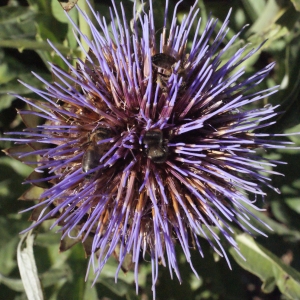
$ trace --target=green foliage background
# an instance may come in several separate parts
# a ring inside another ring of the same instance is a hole
[[[207,243],[202,241],[205,257],[201,258],[195,250],[193,260],[200,279],[194,275],[185,261],[182,253],[178,250],[178,256],[183,283],[180,285],[177,279],[171,280],[168,270],[161,266],[157,289],[157,299],[271,299],[300,299],[300,150],[282,150],[275,152],[267,152],[263,155],[288,162],[288,165],[281,165],[275,170],[284,173],[285,177],[279,176],[272,178],[274,185],[282,191],[280,195],[271,190],[267,190],[266,202],[258,204],[267,211],[254,213],[273,228],[273,231],[265,231],[269,237],[255,236],[251,237],[236,231],[236,239],[246,260],[242,260],[233,250],[226,246],[233,269],[229,270],[225,260],[215,256]],[[300,112],[300,0],[200,0],[198,4],[204,24],[210,12],[220,20],[218,27],[220,27],[230,8],[233,8],[227,40],[238,32],[245,24],[250,24],[243,32],[238,41],[228,52],[228,58],[239,47],[249,43],[249,50],[257,46],[264,40],[268,39],[259,53],[246,62],[246,73],[251,74],[272,61],[276,61],[276,67],[265,82],[260,85],[261,88],[280,84],[280,91],[268,99],[255,105],[280,104],[281,112],[275,125],[268,129],[269,133],[290,132],[300,132]],[[25,87],[18,83],[18,79],[41,89],[43,85],[31,74],[32,70],[51,82],[52,78],[47,61],[51,61],[65,69],[64,64],[47,43],[47,39],[51,40],[63,54],[71,59],[80,56],[71,26],[57,0],[10,0],[0,2],[0,122],[1,132],[22,130],[23,124],[15,109],[27,109],[24,103],[10,93],[36,98]],[[93,278],[91,274],[85,283],[87,260],[79,244],[65,253],[58,253],[60,235],[49,231],[50,223],[46,223],[39,230],[33,246],[35,260],[43,289],[44,299],[54,300],[137,299],[152,299],[151,282],[151,267],[149,262],[140,263],[139,296],[135,291],[134,277],[132,273],[120,274],[118,284],[114,283],[116,263],[113,257],[108,263],[95,285],[91,287]],[[27,299],[17,266],[17,247],[20,239],[19,232],[31,225],[28,221],[29,213],[18,214],[18,211],[31,206],[32,202],[20,201],[16,200],[29,188],[21,182],[31,173],[31,168],[1,154],[0,163],[0,299]],[[164,1],[156,0],[154,4],[156,24],[162,24]],[[95,6],[98,11],[109,19],[109,1],[95,1]],[[193,0],[184,0],[179,9],[179,21],[193,3]],[[132,17],[132,1],[122,0],[128,17]],[[296,135],[289,138],[300,147],[300,136]],[[76,22],[78,21],[77,11],[72,9],[70,13]],[[0,145],[3,149],[12,146],[7,142],[1,141]],[[175,5],[176,0],[170,0],[170,13]],[[84,0],[80,0],[78,4],[83,5]]]

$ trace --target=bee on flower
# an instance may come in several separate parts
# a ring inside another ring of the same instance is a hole
[[[56,218],[51,228],[59,224],[62,235],[61,250],[66,250],[64,241],[68,236],[83,244],[97,278],[110,256],[115,255],[119,264],[116,276],[122,267],[126,256],[130,255],[138,286],[138,266],[140,259],[146,256],[151,259],[154,297],[159,265],[166,266],[181,280],[174,245],[179,245],[192,269],[191,251],[194,247],[203,256],[199,235],[205,238],[214,250],[230,264],[220,240],[220,234],[239,253],[238,247],[233,237],[232,223],[248,233],[250,229],[265,234],[251,224],[251,217],[255,217],[247,207],[257,208],[254,203],[256,199],[264,197],[263,187],[267,186],[275,190],[268,181],[268,167],[277,163],[260,157],[256,149],[275,149],[286,145],[282,141],[267,139],[268,135],[254,131],[272,125],[271,119],[277,114],[273,106],[251,109],[248,105],[276,93],[276,87],[260,90],[255,89],[274,67],[273,62],[245,80],[241,64],[259,50],[245,47],[238,50],[227,61],[222,57],[240,34],[235,35],[224,45],[228,27],[230,13],[217,33],[214,34],[218,20],[211,18],[207,21],[203,33],[199,33],[201,21],[198,16],[197,1],[179,25],[176,19],[177,4],[169,27],[167,27],[168,0],[165,5],[164,27],[159,33],[155,27],[152,2],[149,0],[149,10],[133,16],[132,30],[121,4],[120,12],[112,1],[110,30],[105,19],[91,8],[97,24],[92,22],[84,12],[80,11],[90,28],[93,38],[89,41],[73,22],[74,29],[85,41],[89,48],[85,60],[78,59],[75,67],[50,43],[54,50],[69,68],[67,73],[52,63],[52,71],[56,80],[51,84],[35,74],[46,86],[46,90],[40,90],[22,83],[45,101],[39,101],[18,96],[34,110],[19,112],[24,121],[33,116],[44,118],[44,124],[18,133],[22,137],[6,139],[31,146],[32,151],[22,153],[20,158],[35,154],[38,158],[33,174],[27,181],[33,185],[47,184],[39,203],[33,206],[32,218],[35,222],[30,228],[37,226],[49,218]],[[192,33],[192,24],[196,29],[196,33]],[[156,33],[160,35],[158,45]]]

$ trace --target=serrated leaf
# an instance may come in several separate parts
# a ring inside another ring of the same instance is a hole
[[[22,280],[27,297],[31,300],[44,300],[41,284],[38,275],[37,269],[33,252],[34,235],[33,235],[31,230],[26,234],[22,237],[19,243],[17,251],[17,257],[19,269]],[[26,245],[23,247],[24,243]]]
[[[259,277],[263,282],[263,288],[265,288],[265,292],[272,292],[276,284],[282,294],[293,300],[300,299],[300,273],[293,268],[283,263],[278,257],[262,246],[255,242],[253,238],[245,234],[236,235],[236,240],[242,254],[246,259],[246,261],[239,256],[233,248],[229,249],[231,254],[237,263],[245,269]]]

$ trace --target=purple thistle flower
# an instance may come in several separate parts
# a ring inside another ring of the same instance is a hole
[[[270,135],[253,132],[275,123],[271,120],[277,114],[271,105],[258,109],[249,109],[245,106],[260,100],[276,92],[276,87],[260,91],[254,88],[267,76],[274,66],[273,62],[247,79],[242,78],[244,71],[241,64],[258,51],[260,47],[246,52],[246,47],[241,48],[229,59],[224,61],[222,57],[237,39],[240,33],[234,36],[223,46],[228,29],[229,14],[216,36],[214,36],[217,20],[209,19],[202,34],[191,35],[191,26],[196,23],[196,32],[199,32],[200,24],[196,2],[180,25],[176,22],[176,5],[170,28],[166,28],[168,0],[166,4],[164,25],[160,38],[160,44],[156,46],[156,41],[152,2],[150,1],[150,10],[139,15],[135,12],[131,31],[122,6],[120,15],[114,3],[111,12],[111,30],[104,19],[93,11],[98,27],[80,10],[91,30],[94,39],[88,40],[73,23],[75,30],[89,46],[85,61],[78,59],[75,67],[49,42],[52,47],[70,69],[69,74],[56,66],[51,65],[56,80],[51,84],[35,74],[46,86],[47,90],[40,90],[22,83],[45,101],[38,101],[18,96],[33,109],[19,112],[28,128],[15,134],[25,137],[7,138],[22,145],[12,153],[26,163],[36,165],[27,182],[45,188],[37,205],[33,206],[32,220],[36,221],[30,228],[35,227],[50,218],[57,218],[52,227],[60,224],[62,235],[61,251],[67,249],[65,242],[67,238],[83,243],[86,253],[91,255],[90,264],[98,277],[109,257],[115,255],[119,263],[116,278],[127,256],[131,256],[138,287],[138,264],[140,256],[149,255],[151,260],[154,298],[159,264],[166,266],[181,280],[175,252],[175,244],[180,245],[188,262],[195,273],[191,260],[191,248],[197,248],[203,257],[198,235],[203,236],[220,256],[224,256],[230,265],[217,230],[239,254],[231,223],[248,233],[250,229],[265,235],[251,224],[251,218],[256,218],[247,207],[258,208],[253,204],[259,196],[264,197],[263,185],[278,191],[269,182],[268,174],[279,174],[268,169],[281,162],[260,158],[255,149],[273,149],[286,147],[287,142],[266,139]],[[31,128],[32,117],[42,117],[46,123]],[[38,162],[28,160],[33,155],[38,156]],[[29,145],[31,150],[24,151],[24,145]]]

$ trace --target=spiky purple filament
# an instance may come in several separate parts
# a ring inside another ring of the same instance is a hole
[[[98,277],[109,256],[119,247],[117,275],[127,255],[132,255],[137,285],[139,257],[150,253],[153,271],[153,291],[158,275],[158,264],[168,265],[172,277],[172,268],[180,281],[174,244],[179,243],[193,271],[190,250],[192,243],[203,257],[198,235],[202,235],[220,256],[224,256],[230,264],[216,230],[217,228],[232,247],[239,252],[229,223],[234,223],[247,232],[251,229],[264,234],[252,225],[250,217],[257,218],[248,210],[247,205],[259,210],[254,204],[257,196],[265,196],[261,186],[271,186],[267,174],[280,174],[268,169],[282,162],[263,159],[255,154],[257,148],[282,148],[289,144],[276,140],[268,141],[262,138],[269,135],[254,134],[253,130],[271,125],[275,107],[269,106],[259,109],[245,109],[246,105],[260,100],[276,92],[276,87],[256,92],[250,92],[272,71],[273,63],[246,79],[242,79],[244,68],[236,69],[246,60],[258,51],[260,47],[245,54],[246,47],[239,49],[228,61],[222,62],[222,56],[241,34],[236,35],[220,50],[227,33],[229,14],[210,46],[217,20],[209,19],[203,33],[198,35],[201,19],[197,22],[196,31],[189,51],[187,47],[192,26],[197,17],[196,2],[179,26],[176,21],[176,5],[167,40],[166,25],[168,2],[166,2],[165,21],[159,47],[155,43],[155,32],[152,4],[150,0],[150,11],[141,15],[134,13],[133,33],[128,26],[124,10],[121,5],[122,18],[118,14],[115,3],[111,12],[111,33],[105,20],[93,11],[100,32],[84,12],[77,8],[91,28],[93,40],[88,40],[71,20],[76,31],[90,47],[85,61],[78,60],[76,69],[49,43],[70,69],[69,74],[51,64],[53,73],[57,80],[52,84],[33,74],[47,86],[47,92],[23,84],[45,100],[44,102],[18,97],[35,109],[20,112],[25,124],[29,116],[43,117],[47,123],[36,128],[28,128],[18,135],[26,136],[10,140],[33,146],[33,152],[18,154],[21,160],[31,153],[39,157],[35,173],[46,172],[45,177],[27,180],[33,184],[47,182],[52,185],[40,196],[41,202],[33,207],[36,211],[40,206],[45,207],[33,227],[52,217],[58,218],[52,226],[61,225],[62,239],[68,236],[82,241],[88,254],[97,254],[97,259],[92,255],[90,261]],[[168,150],[167,158],[160,164],[147,156],[144,138],[148,130],[159,130],[164,138],[159,144]],[[170,76],[163,75],[152,65],[151,56],[168,51],[176,55],[176,64],[172,67]],[[102,149],[102,154],[98,165],[86,173],[82,171],[84,153],[92,142],[96,149]],[[112,135],[100,141],[91,141],[91,135],[100,128],[110,128]],[[86,246],[88,238],[92,238],[92,246]],[[110,146],[103,153],[103,144]],[[138,32],[138,28],[142,28],[142,36]],[[248,200],[252,194],[255,200]],[[78,233],[73,236],[74,228]]]

